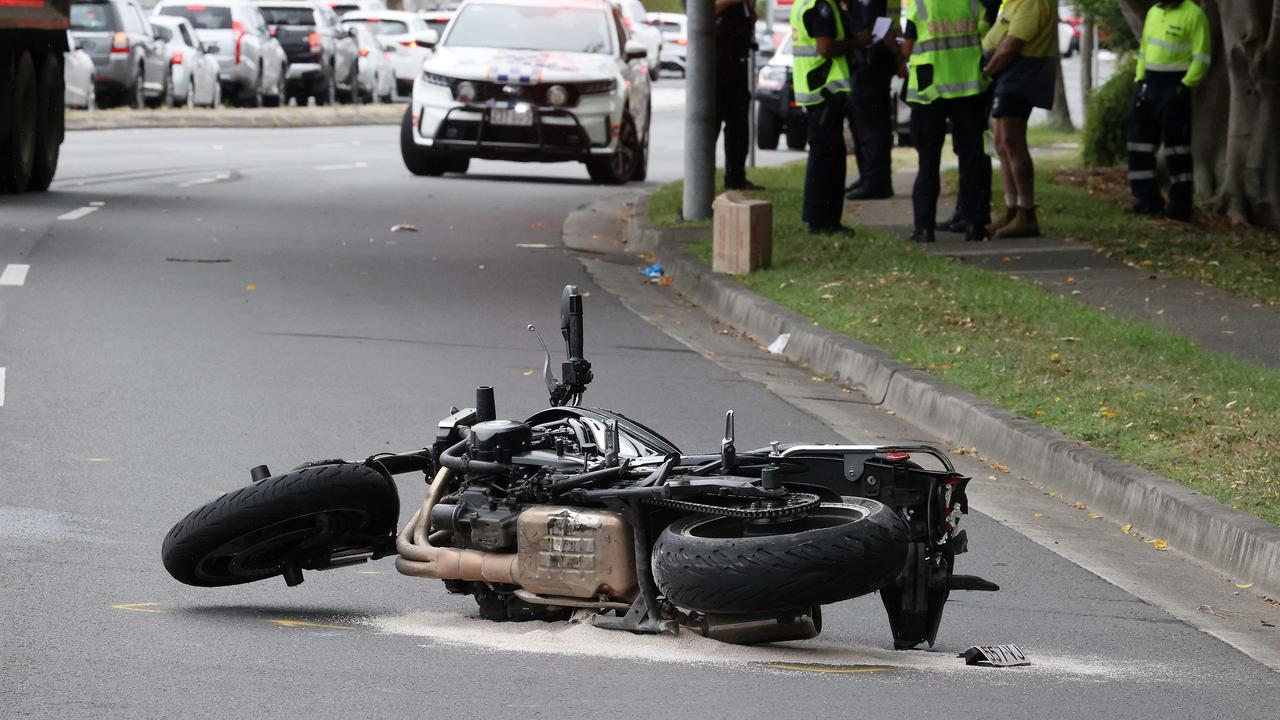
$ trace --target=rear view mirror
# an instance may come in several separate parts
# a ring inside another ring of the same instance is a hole
[[[635,60],[642,60],[647,58],[647,48],[640,42],[632,40],[628,40],[625,46],[625,57],[628,61]]]
[[[415,42],[421,47],[432,49],[438,44],[439,36],[435,30],[429,29],[415,34]]]

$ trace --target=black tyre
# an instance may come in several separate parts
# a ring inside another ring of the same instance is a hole
[[[22,53],[15,64],[12,84],[12,108],[0,106],[0,112],[11,112],[8,138],[0,138],[0,190],[18,193],[25,192],[30,184],[36,160],[39,118],[37,76],[30,54]]]
[[[757,147],[762,150],[777,150],[781,133],[780,120],[772,111],[762,105],[757,105]]]
[[[448,159],[434,156],[425,151],[414,142],[413,135],[414,130],[411,109],[407,107],[402,118],[400,137],[400,148],[403,161],[406,167],[412,174],[422,176],[440,176],[450,169]]]
[[[653,574],[659,588],[669,601],[683,608],[710,613],[758,613],[803,608],[838,602],[874,591],[896,579],[907,559],[907,527],[904,521],[882,503],[866,499],[851,499],[841,504],[826,504],[794,522],[754,527],[738,519],[710,516],[690,516],[676,521],[661,533],[653,548]]]
[[[322,74],[319,86],[314,96],[316,105],[320,106],[331,105],[336,102],[337,94],[336,79],[332,68]]]
[[[126,91],[126,101],[129,107],[136,110],[145,109],[147,104],[145,94],[144,77],[144,68],[140,65],[136,71],[132,85]]]
[[[619,133],[618,150],[610,156],[599,158],[592,158],[586,161],[588,173],[593,181],[600,184],[613,185],[624,184],[633,179],[643,152],[634,120],[629,111],[624,111],[624,117]]]
[[[64,130],[64,87],[63,72],[53,54],[46,54],[38,71],[37,94],[37,128],[34,158],[28,190],[42,192],[48,189],[56,172]]]
[[[281,575],[290,565],[295,569],[324,567],[336,552],[364,547],[395,533],[399,507],[396,489],[389,477],[367,466],[351,464],[326,464],[304,468],[268,478],[224,495],[192,512],[171,529],[162,543],[162,561],[172,577],[188,585],[211,587],[234,585]]]
[[[799,120],[794,120],[787,123],[785,134],[788,149],[797,151],[804,150],[807,144],[807,123]]]
[[[280,67],[278,76],[274,93],[270,95],[264,95],[263,104],[266,107],[278,107],[287,105],[286,75],[286,68]]]

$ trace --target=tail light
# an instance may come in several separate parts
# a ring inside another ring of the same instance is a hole
[[[686,37],[682,37],[675,40],[675,45],[685,46],[688,44],[688,40]]]
[[[398,43],[404,47],[413,48],[418,47],[417,41],[413,40],[402,40]]]
[[[369,55],[369,50],[363,47],[359,49],[359,56],[362,57],[368,57]]]
[[[311,54],[320,54],[322,49],[321,44],[321,39],[318,32],[310,32],[308,38],[309,50]]]
[[[180,51],[174,53],[171,61],[173,65],[179,65],[183,64],[184,58],[183,53]]]
[[[278,32],[278,26],[270,26],[269,29],[269,35],[272,37],[276,37]]]
[[[111,48],[111,53],[127,53],[129,49],[128,44],[128,38],[126,32],[114,32]]]
[[[234,61],[237,65],[241,63],[241,48],[242,40],[245,34],[245,30],[243,25],[240,21],[232,20],[232,29],[235,33],[235,42]]]

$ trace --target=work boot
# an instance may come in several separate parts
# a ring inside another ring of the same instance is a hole
[[[1017,208],[1014,218],[998,230],[993,236],[995,240],[1022,238],[1031,238],[1040,237],[1041,233],[1036,216],[1035,208]]]
[[[947,232],[957,233],[966,232],[969,228],[968,224],[963,215],[962,209],[958,203],[956,208],[952,215],[946,220],[938,224],[936,229]]]
[[[1004,216],[1000,219],[992,223],[985,226],[986,231],[993,236],[1004,227],[1013,221],[1017,212],[1017,207],[1007,207]]]
[[[888,199],[894,197],[894,192],[891,186],[873,186],[866,183],[846,192],[845,198],[849,200],[869,200]]]
[[[969,225],[965,224],[965,242],[981,242],[989,240],[990,236],[983,225],[979,224]]]
[[[936,242],[935,231],[932,229],[928,229],[916,228],[909,238],[914,242],[921,243],[932,243]]]

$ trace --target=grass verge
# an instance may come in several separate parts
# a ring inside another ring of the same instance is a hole
[[[757,171],[751,177],[769,188],[763,195],[774,202],[774,267],[741,278],[742,283],[825,326],[887,350],[898,359],[1119,458],[1123,458],[1280,525],[1280,374],[1211,353],[1187,340],[1152,325],[1119,320],[1007,277],[931,257],[893,236],[861,228],[855,238],[808,236],[799,220],[804,166],[800,163]],[[709,241],[692,247],[706,261],[710,254]]]

